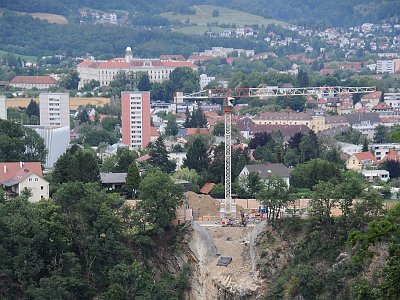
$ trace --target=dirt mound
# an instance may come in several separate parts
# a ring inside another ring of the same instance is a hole
[[[189,208],[193,209],[193,213],[197,216],[201,217],[204,216],[219,216],[220,212],[220,202],[217,200],[208,195],[205,195],[197,194],[193,192],[187,192],[186,195],[188,199]]]

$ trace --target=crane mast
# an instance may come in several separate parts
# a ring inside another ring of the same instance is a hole
[[[211,89],[189,94],[184,94],[181,92],[177,92],[174,97],[174,101],[177,103],[183,102],[183,100],[196,100],[216,98],[223,98],[224,116],[225,124],[224,128],[225,152],[225,178],[224,182],[225,188],[225,197],[220,206],[220,214],[222,219],[227,218],[236,218],[236,204],[232,201],[231,168],[232,158],[231,154],[232,148],[231,132],[232,124],[232,117],[233,99],[247,97],[264,99],[270,97],[302,95],[318,95],[316,96],[328,95],[332,96],[344,93],[351,94],[375,92],[377,87],[349,87],[335,86],[329,87],[324,87],[281,88],[275,87],[245,88],[223,88]]]

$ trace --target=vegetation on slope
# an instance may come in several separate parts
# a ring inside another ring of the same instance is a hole
[[[269,19],[275,19],[298,24],[320,27],[339,26],[349,26],[363,23],[364,22],[378,22],[392,18],[399,17],[400,7],[399,1],[393,0],[363,1],[365,0],[342,0],[336,1],[334,6],[330,0],[286,0],[288,1],[276,0],[267,1],[259,0],[250,1],[242,0],[191,0],[187,1],[177,0],[169,0],[165,1],[161,0],[150,1],[140,0],[133,1],[125,0],[120,1],[76,0],[67,1],[53,0],[36,0],[32,1],[14,0],[4,0],[1,5],[6,8],[18,11],[33,12],[43,12],[59,14],[66,16],[71,16],[76,15],[79,8],[86,7],[103,10],[122,10],[154,14],[159,14],[163,12],[193,13],[191,6],[196,5],[209,4],[231,8],[262,16]]]

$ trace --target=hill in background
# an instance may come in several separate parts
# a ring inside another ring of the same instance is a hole
[[[148,15],[157,15],[168,12],[173,12],[184,15],[185,13],[194,14],[192,6],[209,4],[234,9],[261,16],[268,19],[275,19],[287,22],[317,27],[351,26],[368,22],[378,22],[391,20],[400,18],[400,0],[338,0],[334,1],[330,0],[255,0],[251,1],[243,0],[155,0],[151,1],[141,0],[111,0],[107,1],[93,0],[71,0],[67,1],[55,0],[3,0],[0,6],[17,11],[59,14],[71,18],[77,15],[79,8],[86,7],[103,10],[124,10],[134,13],[142,13]],[[239,23],[235,20],[230,20],[230,23]]]

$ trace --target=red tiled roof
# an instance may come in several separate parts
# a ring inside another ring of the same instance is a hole
[[[320,75],[333,75],[335,71],[335,69],[321,69],[320,71]]]
[[[188,59],[190,61],[200,61],[211,60],[215,58],[213,56],[201,55],[190,55]]]
[[[361,99],[379,99],[381,96],[382,92],[380,91],[374,91],[376,92],[369,93],[365,95],[362,96]]]
[[[215,185],[215,183],[210,183],[208,182],[204,184],[202,188],[201,188],[199,192],[202,194],[209,194],[209,193]]]
[[[384,157],[383,161],[387,160],[391,160],[400,161],[400,157],[397,151],[393,148],[391,150],[390,148],[388,154]]]
[[[209,134],[209,132],[207,128],[187,128],[186,133],[186,135],[203,134]]]
[[[370,160],[374,162],[375,164],[377,161],[374,155],[369,151],[365,152],[355,153],[354,154],[360,162],[361,161]]]
[[[0,162],[0,182],[3,182],[10,179],[15,177],[19,171],[29,170],[30,172],[34,173],[39,176],[43,177],[41,163],[39,162]]]
[[[400,118],[398,117],[380,117],[381,122],[384,123],[390,123],[399,122],[400,120]]]
[[[183,61],[186,59],[181,55],[160,55],[159,59],[162,60],[172,60]]]
[[[387,104],[385,102],[381,102],[371,108],[374,110],[382,110],[391,109],[391,107]]]
[[[400,157],[397,151],[393,148],[391,149],[389,149],[389,151],[387,155],[382,159],[383,162],[389,160],[396,161],[400,161]]]
[[[87,67],[93,64],[93,61],[85,60],[81,62],[76,66],[79,67]]]
[[[50,76],[15,76],[10,82],[10,84],[57,84],[57,80]]]
[[[167,67],[196,67],[193,63],[185,61],[163,61],[159,64],[162,66]]]
[[[156,127],[152,126],[150,128],[150,136],[155,137],[156,137],[160,136],[159,132],[158,132]]]
[[[148,154],[146,154],[144,155],[139,157],[134,161],[139,162],[141,162],[146,161],[152,157]]]

